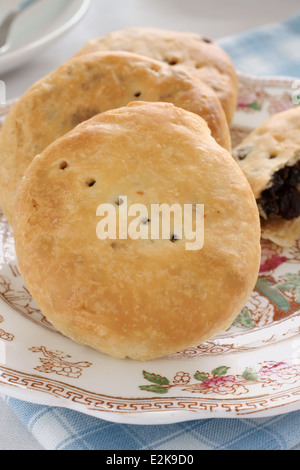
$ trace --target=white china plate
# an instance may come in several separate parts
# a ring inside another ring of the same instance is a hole
[[[291,249],[283,249],[269,242],[262,242],[263,253],[261,271],[257,287],[234,325],[228,330],[211,341],[169,357],[142,363],[129,360],[118,360],[77,344],[61,335],[49,324],[32,299],[17,268],[12,232],[2,216],[0,222],[0,393],[30,402],[67,408],[113,422],[143,424],[163,424],[207,418],[239,418],[272,416],[300,409],[300,239]],[[241,75],[239,102],[232,130],[233,144],[238,143],[252,128],[257,126],[272,114],[293,106],[291,99],[294,88],[294,80],[286,78],[274,78],[260,79]]]
[[[88,9],[91,0],[39,0],[37,3],[32,5],[17,17],[12,27],[9,37],[9,42],[10,46],[7,52],[0,56],[0,73],[2,74],[22,65],[31,59],[49,45],[61,37],[79,22]],[[16,5],[22,3],[22,0],[1,0],[0,5],[0,22],[4,18],[9,11]]]

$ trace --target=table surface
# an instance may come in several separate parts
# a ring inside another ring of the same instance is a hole
[[[81,23],[64,37],[29,63],[15,71],[10,72],[0,77],[6,83],[7,99],[11,99],[21,95],[30,85],[56,68],[68,59],[86,42],[92,38],[100,36],[111,31],[131,26],[144,26],[186,31],[197,32],[211,38],[216,39],[238,33],[248,29],[283,20],[299,10],[299,0],[263,0],[254,0],[250,2],[243,0],[212,0],[208,2],[203,0],[142,0],[92,0],[91,7]],[[0,397],[0,450],[40,450],[43,449],[9,408],[5,402]]]

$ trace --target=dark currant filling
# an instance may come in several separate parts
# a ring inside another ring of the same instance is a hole
[[[295,166],[287,166],[276,172],[272,179],[272,187],[262,192],[260,199],[258,200],[258,204],[264,213],[268,218],[274,216],[279,216],[287,220],[291,220],[300,216],[300,161]]]

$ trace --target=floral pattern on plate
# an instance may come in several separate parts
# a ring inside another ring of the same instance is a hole
[[[170,356],[144,363],[127,360],[123,361],[112,358],[85,346],[75,343],[61,334],[49,323],[32,298],[18,270],[14,247],[12,230],[1,215],[0,225],[0,392],[20,399],[53,406],[62,406],[111,421],[126,423],[149,424],[163,424],[195,419],[219,417],[257,417],[274,415],[300,409],[300,240],[291,249],[283,249],[270,242],[262,241],[262,261],[258,281],[250,298],[230,328],[210,341]],[[264,79],[240,75],[240,95],[232,132],[233,145],[238,144],[246,134],[259,125],[271,114],[292,106],[291,96],[293,92],[292,80],[276,78]]]

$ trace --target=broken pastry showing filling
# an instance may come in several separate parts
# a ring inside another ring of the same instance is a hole
[[[292,220],[298,218],[300,215],[300,159],[295,166],[286,166],[275,173],[272,178],[270,188],[264,190],[257,202],[258,204],[260,214],[263,219],[266,219],[274,217],[280,217],[286,220]]]
[[[246,176],[251,186],[256,199],[261,219],[262,238],[270,240],[280,246],[289,247],[293,245],[300,235],[300,105],[286,111],[276,114],[270,118],[261,126],[248,135],[241,144],[234,149],[233,156]]]

